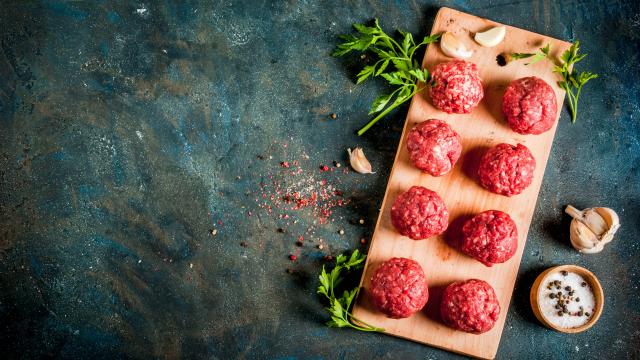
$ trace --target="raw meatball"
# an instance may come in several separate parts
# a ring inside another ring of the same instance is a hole
[[[437,86],[429,87],[430,95],[434,106],[439,109],[448,113],[457,113],[461,114],[470,113],[478,104],[484,96],[483,84],[478,72],[477,66],[473,63],[467,62],[463,60],[455,60],[445,63],[441,63],[436,66],[431,75]]]
[[[450,171],[460,156],[462,148],[460,136],[445,122],[437,119],[429,119],[413,127],[408,135],[407,142],[407,148],[409,152],[412,163],[421,170],[428,173],[433,176],[442,176]]]
[[[510,259],[516,252],[518,244],[518,238],[516,224],[507,213],[495,210],[489,210],[481,213],[466,222],[462,229],[463,236],[461,250],[468,255],[473,257],[487,266],[491,266],[497,263],[502,263]]]
[[[395,228],[403,235],[415,240],[419,240],[428,238],[432,236],[441,234],[447,229],[449,215],[448,211],[442,199],[434,192],[426,188],[419,186],[413,186],[407,191],[397,197],[392,206],[391,211],[391,221]]]
[[[503,97],[502,110],[512,130],[521,134],[540,134],[549,130],[553,125],[556,119],[557,111],[557,106],[556,95],[553,89],[542,79],[535,77],[527,77],[513,80],[508,87]]]
[[[443,321],[449,326],[455,329],[477,334],[486,332],[493,328],[500,314],[500,305],[493,289],[487,282],[475,279],[465,281],[456,282],[448,286],[444,291],[441,304],[441,316]]]
[[[507,196],[519,194],[532,183],[533,177],[536,164],[535,160],[529,149],[525,146],[520,144],[513,145],[502,143],[492,148],[482,157],[478,172],[480,183],[489,190],[495,193]]]
[[[424,307],[428,300],[428,287],[423,269],[416,261],[405,258],[393,258],[381,264],[372,277],[371,282],[371,299],[375,307],[390,318],[405,318],[410,316]]]

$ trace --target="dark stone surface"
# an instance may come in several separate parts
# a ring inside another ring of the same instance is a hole
[[[0,338],[4,357],[123,358],[366,358],[413,359],[457,357],[452,354],[388,336],[325,328],[326,316],[314,291],[322,257],[359,247],[359,237],[370,236],[399,138],[406,106],[359,139],[353,132],[366,121],[369,103],[384,87],[380,82],[352,83],[359,60],[330,58],[338,34],[349,31],[351,23],[379,17],[385,30],[401,28],[424,36],[439,6],[445,5],[566,40],[582,39],[584,52],[591,55],[580,65],[602,75],[584,90],[579,120],[573,125],[563,110],[500,346],[498,358],[637,358],[640,340],[639,254],[640,224],[640,111],[638,107],[640,8],[637,1],[521,1],[483,1],[409,2],[247,1],[243,2],[199,1],[163,2],[3,1],[0,13]],[[606,306],[601,320],[589,332],[568,336],[545,329],[535,321],[528,304],[528,288],[542,268],[572,262],[594,270],[605,288]],[[600,255],[579,255],[568,243],[568,219],[561,211],[568,202],[579,207],[606,205],[618,210],[623,224],[618,237]],[[262,207],[260,181],[271,184],[270,175],[291,189],[320,189],[322,178],[352,199],[348,206],[336,207],[328,224],[320,224],[312,209],[268,212]],[[346,164],[345,148],[363,145],[377,172],[369,177],[340,171],[320,172],[318,166],[336,160]],[[299,160],[301,175],[288,175],[278,162]],[[300,235],[305,235],[304,247],[294,245]],[[288,259],[290,252],[299,256],[295,264]],[[364,226],[348,222],[363,217]],[[321,238],[325,249],[316,249]]]

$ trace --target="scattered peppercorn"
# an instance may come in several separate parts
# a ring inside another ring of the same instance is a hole
[[[587,283],[586,282],[582,282],[581,285],[582,287],[586,287],[587,285]]]
[[[244,241],[243,240],[240,244],[241,246],[246,248],[248,247],[248,243]]]
[[[364,245],[365,243],[366,245],[366,239],[365,238],[361,238],[360,241],[360,243]]]
[[[571,289],[571,287],[570,286],[566,286],[564,289],[567,291],[570,291]]]
[[[334,161],[334,166],[338,168],[342,167],[341,166],[341,163],[336,161]]]
[[[318,247],[318,249],[322,250],[324,248],[323,244],[319,244]]]
[[[291,261],[295,261],[297,260],[297,256],[293,254],[292,253],[289,257],[289,258]]]
[[[332,261],[333,259],[334,258],[330,255],[327,255],[323,258],[327,261]]]
[[[210,233],[212,236],[216,236],[218,232],[218,230],[214,228],[215,229],[211,229],[210,232]]]
[[[590,316],[590,313],[589,312],[585,312],[585,314],[584,315],[588,317]]]
[[[364,219],[360,218],[362,219],[359,219],[359,224],[364,224],[365,220],[364,222]]]
[[[576,302],[580,302],[580,298],[578,296],[575,300]]]
[[[564,270],[562,271],[561,272],[562,276],[567,276],[568,274],[568,272]]]
[[[290,165],[288,161],[282,161],[284,162],[280,162],[281,167],[288,168],[290,167]]]
[[[341,235],[345,235],[343,234],[345,233],[343,229],[341,229],[337,232]]]
[[[337,114],[336,113],[332,113],[331,115],[330,113],[330,117],[333,119],[336,119],[337,118]]]
[[[552,293],[548,296],[553,299],[556,298],[556,294]]]
[[[285,232],[283,228],[277,228],[277,232],[280,233],[284,233]]]
[[[293,270],[289,268],[287,268],[286,271],[288,274],[292,274],[293,272]]]

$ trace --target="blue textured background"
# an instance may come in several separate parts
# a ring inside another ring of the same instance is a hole
[[[396,1],[364,2],[320,1],[143,1],[130,3],[111,1],[2,1],[0,13],[0,342],[5,358],[128,358],[368,358],[437,359],[457,356],[393,337],[325,328],[326,316],[314,291],[322,256],[362,247],[358,239],[371,233],[398,142],[406,106],[359,139],[353,132],[366,121],[368,105],[385,86],[375,80],[355,87],[353,79],[359,60],[330,58],[338,34],[350,31],[350,24],[378,17],[387,31],[399,28],[421,35],[428,32],[438,7],[447,6],[569,41],[579,38],[588,57],[579,65],[602,76],[586,86],[577,123],[571,124],[564,109],[536,209],[499,351],[498,358],[627,358],[640,356],[640,247],[640,112],[638,106],[640,7],[638,1]],[[377,173],[370,176],[333,172],[325,176],[353,198],[349,206],[337,209],[328,225],[313,225],[313,215],[303,215],[282,234],[275,230],[284,223],[256,206],[254,198],[260,182],[279,172],[278,161],[299,159],[306,174],[334,160],[346,163],[345,147],[363,146]],[[528,306],[528,290],[536,275],[547,266],[572,262],[593,270],[604,285],[607,306],[600,321],[589,332],[566,336],[538,325]],[[617,209],[623,224],[618,237],[599,255],[579,255],[568,243],[568,218],[561,213],[567,203],[580,207],[604,205]],[[324,250],[313,246],[295,247],[295,239],[308,227],[314,227],[314,239],[324,239]],[[287,257],[292,251],[300,255],[294,264]],[[368,219],[363,227],[348,219]]]

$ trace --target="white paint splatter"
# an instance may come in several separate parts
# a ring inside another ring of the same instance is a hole
[[[138,130],[135,132],[137,136],[141,141],[143,138],[143,134]]]

